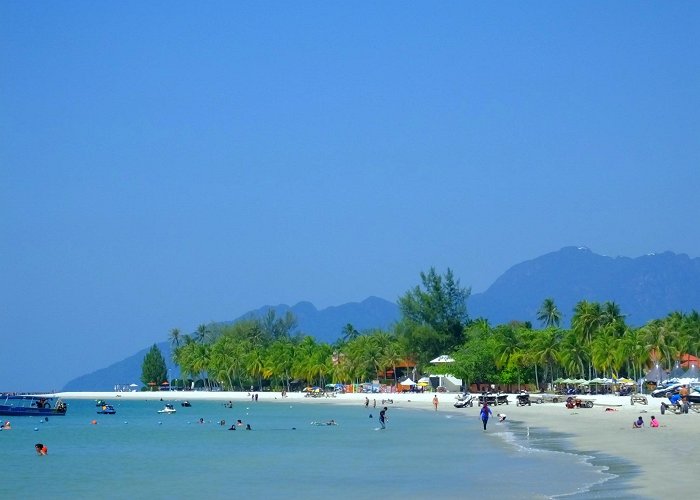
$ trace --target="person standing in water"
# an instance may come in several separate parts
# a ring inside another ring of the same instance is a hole
[[[482,407],[480,411],[480,416],[483,424],[483,428],[484,432],[486,430],[489,417],[492,413],[491,409],[488,406],[486,402],[484,402]]]
[[[387,407],[383,407],[379,414],[379,420],[381,427],[381,429],[386,429],[386,424],[385,426],[386,420],[386,415]]]

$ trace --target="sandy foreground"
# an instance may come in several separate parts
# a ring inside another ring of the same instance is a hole
[[[697,443],[700,436],[700,413],[676,414],[667,411],[665,415],[660,414],[660,399],[648,397],[649,405],[638,404],[631,405],[630,398],[611,395],[589,397],[594,400],[593,408],[567,409],[563,403],[546,403],[520,407],[515,404],[515,395],[509,395],[510,404],[492,407],[493,414],[506,413],[508,420],[521,422],[532,428],[544,428],[570,435],[572,450],[610,455],[630,462],[640,468],[632,483],[636,494],[658,499],[674,492],[694,495],[698,456]],[[288,393],[284,399],[280,393],[259,392],[259,401],[287,403],[291,401],[312,404],[344,404],[363,405],[367,396],[370,406],[381,406],[383,398],[403,407],[434,411],[432,400],[435,393],[413,394],[340,394],[335,397],[306,397],[304,393]],[[169,401],[251,401],[251,393],[241,392],[161,391],[157,392],[65,392],[51,395],[65,399],[101,399],[112,403],[118,400]],[[475,420],[474,425],[481,425],[476,419],[479,410],[477,406],[460,409],[454,408],[455,394],[438,394],[438,411],[449,411]],[[641,414],[646,424],[642,429],[632,429],[632,422]],[[650,428],[648,424],[652,414],[660,421],[660,428]]]

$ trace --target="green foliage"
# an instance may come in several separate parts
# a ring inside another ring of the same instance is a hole
[[[165,360],[159,348],[155,343],[145,356],[142,365],[142,371],[141,380],[146,386],[150,386],[156,388],[160,386],[163,382],[167,381],[167,369]]]
[[[559,329],[560,313],[551,299],[545,300],[537,316],[546,328],[533,330],[531,323],[516,321],[493,327],[482,317],[469,323],[465,309],[469,289],[462,289],[450,270],[442,277],[432,269],[426,274],[421,274],[422,286],[408,291],[399,301],[403,317],[390,331],[377,330],[360,333],[348,322],[341,332],[343,338],[331,346],[301,334],[291,335],[297,320],[290,314],[278,319],[271,309],[263,319],[247,319],[228,326],[201,325],[194,335],[182,335],[174,328],[169,335],[174,348],[174,358],[183,373],[205,388],[215,382],[227,389],[246,389],[251,386],[289,389],[291,380],[296,379],[306,384],[322,386],[329,382],[356,383],[382,378],[387,371],[393,371],[395,382],[397,369],[407,361],[417,361],[420,373],[451,374],[469,383],[529,384],[542,385],[559,377],[582,378],[618,375],[638,379],[651,362],[672,367],[684,353],[696,355],[700,352],[700,313],[673,312],[665,318],[651,321],[642,328],[628,328],[616,303],[579,302],[574,309],[570,329]],[[144,360],[142,381],[146,384],[165,380],[167,367],[155,345]],[[426,366],[431,358],[447,353],[455,359],[454,363]]]
[[[450,269],[442,277],[432,267],[428,273],[420,273],[422,288],[418,285],[400,298],[398,302],[402,316],[402,330],[409,338],[421,362],[449,351],[456,347],[464,340],[463,330],[468,322],[466,302],[470,294],[470,288],[462,288]]]

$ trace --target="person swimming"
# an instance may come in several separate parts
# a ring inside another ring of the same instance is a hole
[[[47,455],[48,451],[47,447],[42,443],[36,443],[35,445],[35,449],[38,455]]]

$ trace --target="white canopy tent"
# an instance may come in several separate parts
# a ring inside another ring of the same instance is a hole
[[[406,379],[400,382],[400,385],[407,386],[413,386],[417,384],[410,378],[408,376]]]
[[[450,363],[455,361],[454,359],[447,355],[442,355],[430,361],[430,363]]]

